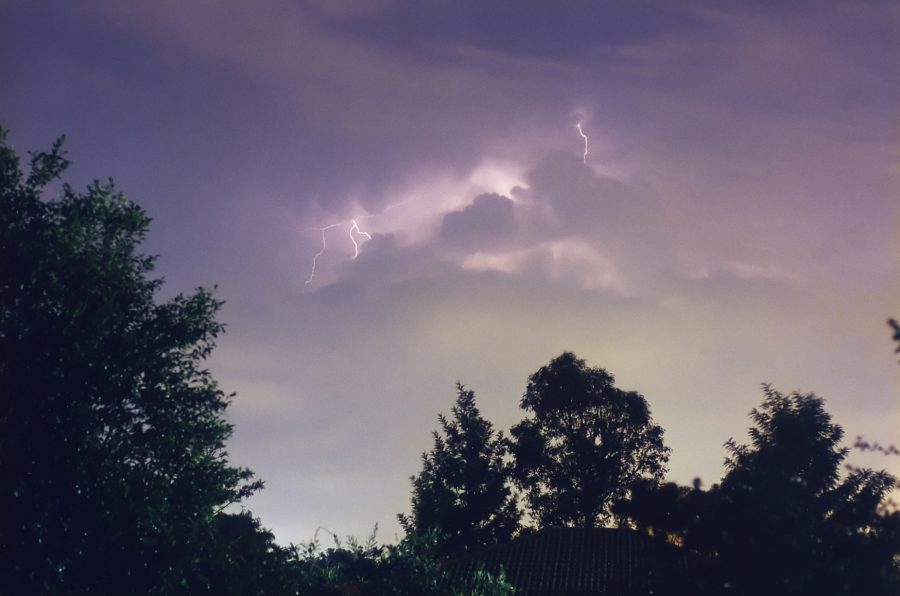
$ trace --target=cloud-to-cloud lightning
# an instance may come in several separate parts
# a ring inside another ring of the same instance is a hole
[[[584,141],[584,145],[583,162],[586,166],[587,163],[588,151],[588,136],[584,133],[581,122],[576,123],[576,128]]]
[[[372,235],[360,229],[357,218],[346,221],[333,224],[320,228],[311,228],[321,233],[322,245],[321,249],[314,255],[309,275],[304,283],[302,292],[305,292],[310,283],[314,280],[317,266],[318,259],[327,251],[327,239],[326,234],[328,230],[350,224],[349,225],[348,235],[353,245],[354,249],[353,259],[355,260],[360,254],[360,245],[354,233],[370,241]]]

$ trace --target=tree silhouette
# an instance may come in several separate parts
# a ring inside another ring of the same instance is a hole
[[[260,521],[247,511],[236,513],[220,513],[214,517],[208,529],[209,538],[204,545],[204,551],[193,560],[196,574],[204,580],[193,590],[223,596],[277,596],[299,593],[298,564],[296,553],[292,548],[277,545],[273,534],[262,526]]]
[[[622,521],[650,534],[665,537],[672,542],[683,545],[688,534],[694,539],[697,528],[696,521],[706,514],[709,504],[709,493],[701,488],[701,483],[698,477],[692,487],[678,485],[673,482],[659,483],[652,480],[642,480],[635,483],[629,495],[613,504],[612,511]]]
[[[896,350],[895,348],[895,353],[900,353],[900,324],[895,319],[891,318],[888,321],[889,326],[891,327],[894,333],[892,339],[898,344]]]
[[[411,515],[399,515],[401,524],[408,534],[420,534],[434,528],[442,537],[438,552],[444,556],[456,556],[510,540],[518,529],[520,515],[510,489],[504,468],[505,442],[502,432],[495,432],[491,423],[482,417],[476,405],[474,393],[457,383],[457,399],[452,409],[453,419],[439,415],[441,430],[433,433],[434,447],[422,455],[423,470],[412,478]]]
[[[64,184],[58,198],[45,199],[45,188],[68,167],[60,139],[50,151],[32,154],[28,173],[0,129],[0,427],[0,562],[4,594],[191,594],[210,587],[197,562],[211,548],[217,511],[258,488],[249,471],[229,466],[223,446],[232,429],[222,416],[229,400],[202,365],[223,327],[214,318],[221,304],[205,289],[158,304],[153,298],[162,281],[150,278],[155,260],[138,252],[150,219],[110,184],[92,183],[83,194]]]
[[[480,569],[470,576],[449,573],[439,552],[441,541],[435,528],[414,534],[409,534],[396,545],[376,545],[374,532],[364,543],[354,539],[342,541],[335,535],[335,547],[323,550],[315,539],[304,547],[293,547],[297,554],[288,567],[293,578],[293,584],[286,594],[302,594],[312,596],[329,596],[357,594],[372,596],[510,596],[515,591],[503,572],[493,573]]]
[[[634,484],[642,479],[660,480],[665,473],[669,452],[663,442],[663,429],[653,422],[647,402],[639,393],[615,388],[613,376],[602,369],[588,367],[584,361],[567,351],[531,376],[520,406],[531,415],[512,428],[512,450],[514,458],[514,478],[526,494],[532,515],[540,526],[577,526],[591,528],[610,519],[610,504],[628,494]]]
[[[840,446],[844,431],[830,420],[821,399],[812,394],[782,394],[765,385],[765,400],[751,412],[750,445],[727,441],[727,473],[720,486],[713,487],[703,531],[689,537],[688,543],[716,556],[720,582],[736,594],[794,594],[801,593],[842,594],[895,594],[899,587],[897,557],[900,553],[900,514],[881,514],[878,506],[897,483],[887,472],[857,469],[842,478],[841,471],[849,449]]]

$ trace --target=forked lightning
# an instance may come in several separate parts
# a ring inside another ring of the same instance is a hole
[[[354,249],[353,259],[356,259],[360,253],[360,244],[354,233],[368,240],[372,238],[370,234],[360,229],[357,219],[351,219],[351,220],[333,224],[320,228],[311,228],[321,233],[322,245],[321,249],[315,254],[313,258],[309,276],[304,283],[302,293],[304,293],[309,285],[315,277],[318,258],[322,256],[327,250],[327,241],[326,234],[328,230],[350,224],[349,225],[348,235],[353,245]]]

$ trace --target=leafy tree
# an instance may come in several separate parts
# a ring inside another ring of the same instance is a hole
[[[271,532],[262,527],[260,520],[247,511],[237,513],[220,513],[214,517],[209,527],[209,536],[204,551],[197,556],[194,562],[196,573],[204,579],[203,591],[220,596],[274,596],[298,593],[295,568],[297,563],[295,550],[277,545]]]
[[[617,503],[614,510],[638,528],[663,535],[701,554],[694,576],[701,581],[692,593],[749,595],[766,594],[857,594],[888,595],[900,592],[900,513],[885,506],[896,481],[888,473],[842,465],[849,451],[840,445],[843,433],[824,409],[823,400],[809,393],[784,395],[766,386],[763,404],[751,412],[750,445],[727,441],[727,473],[721,483],[703,491],[697,480],[691,489],[670,483],[660,485],[638,484],[628,499]]]
[[[520,514],[507,482],[503,458],[506,453],[505,441],[502,432],[495,432],[491,423],[482,417],[476,405],[474,393],[457,383],[457,399],[452,409],[453,420],[439,414],[441,432],[434,431],[434,448],[422,455],[423,470],[413,478],[412,515],[399,515],[400,522],[408,534],[418,534],[435,528],[443,538],[438,552],[445,556],[456,556],[492,545],[509,541],[518,529]]]
[[[682,486],[673,482],[659,483],[649,479],[642,479],[634,484],[628,497],[613,504],[612,512],[620,520],[651,535],[662,536],[676,544],[683,544],[686,536],[694,527],[694,521],[706,511],[708,493],[701,488],[700,480],[696,478],[692,487]]]
[[[615,388],[613,376],[601,368],[593,368],[567,351],[532,375],[520,405],[531,415],[512,428],[512,450],[514,457],[514,477],[525,492],[532,514],[541,526],[577,526],[591,528],[610,520],[610,505],[627,494],[637,482],[647,478],[657,483],[665,473],[670,450],[663,444],[663,429],[653,422],[647,402],[639,393]]]
[[[823,400],[812,394],[782,394],[766,385],[763,404],[751,412],[750,445],[727,441],[727,473],[720,485],[712,488],[699,515],[701,522],[688,529],[687,544],[715,558],[719,584],[728,587],[727,594],[897,594],[900,577],[900,514],[880,512],[880,504],[895,485],[895,478],[884,472],[856,468],[842,478],[842,464],[849,450],[839,445],[844,433],[824,409]]]
[[[364,544],[350,538],[345,545],[335,537],[336,547],[322,551],[315,540],[304,548],[296,548],[294,593],[315,595],[362,594],[374,596],[509,596],[515,591],[503,573],[493,574],[480,569],[471,577],[452,577],[444,568],[439,554],[440,538],[436,530],[432,529],[416,534],[409,534],[397,545],[377,546],[373,534]]]
[[[900,353],[900,323],[898,323],[896,319],[890,318],[888,321],[889,326],[891,327],[894,332],[894,334],[892,338],[898,345],[894,353]]]
[[[162,281],[150,278],[155,260],[137,252],[150,220],[140,207],[115,190],[112,183],[93,183],[82,193],[65,184],[56,198],[44,198],[45,189],[68,167],[60,139],[50,151],[31,154],[28,172],[0,130],[0,479],[0,562],[4,594],[171,594],[208,592],[212,579],[198,561],[217,550],[212,542],[229,521],[216,515],[226,505],[240,500],[259,487],[248,470],[230,466],[223,447],[232,430],[222,415],[230,400],[202,366],[223,326],[214,320],[221,303],[206,289],[157,304],[154,297]]]

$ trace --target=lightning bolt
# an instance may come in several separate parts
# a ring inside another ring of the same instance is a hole
[[[322,256],[327,251],[327,245],[326,232],[328,230],[343,224],[333,224],[320,228],[315,228],[321,233],[322,247],[313,257],[310,273],[307,279],[305,280],[303,289],[301,293],[305,292],[306,288],[313,280],[315,276],[318,258]]]
[[[354,254],[353,259],[355,260],[359,255],[359,245],[356,239],[353,235],[354,231],[359,235],[364,237],[368,240],[371,240],[371,235],[368,233],[361,230],[356,219],[353,219],[349,231],[349,235],[350,239],[353,244],[354,248]]]
[[[308,229],[320,232],[322,243],[321,249],[314,255],[311,266],[309,276],[305,281],[301,293],[305,293],[306,289],[313,281],[315,277],[318,259],[327,251],[327,231],[336,228],[349,225],[348,235],[353,245],[354,249],[353,260],[357,259],[360,253],[360,242],[354,234],[363,237],[367,240],[371,240],[372,235],[360,229],[357,219],[364,219],[361,217],[346,221],[332,224],[319,228],[312,228]]]
[[[584,141],[584,145],[583,162],[586,166],[587,163],[588,151],[588,139],[587,135],[583,131],[581,122],[576,123],[576,128]]]

